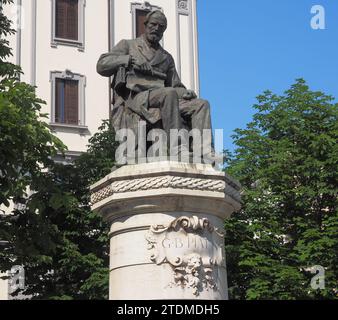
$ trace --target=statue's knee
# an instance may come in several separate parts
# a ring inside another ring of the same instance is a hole
[[[165,88],[165,93],[167,97],[178,99],[178,95],[176,89],[174,88],[169,87],[171,88]]]
[[[208,108],[209,109],[210,108],[210,104],[209,101],[201,99],[201,102],[204,108]]]
[[[198,109],[209,110],[210,108],[210,104],[207,100],[201,99],[197,99],[198,103],[198,105],[201,107]]]

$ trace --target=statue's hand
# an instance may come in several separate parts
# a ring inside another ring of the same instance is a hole
[[[134,69],[135,69],[144,73],[149,74],[153,74],[153,70],[151,64],[147,62],[141,62],[137,60],[137,59],[132,56],[131,55],[130,64]]]
[[[129,63],[129,67],[130,66],[132,67],[136,65],[138,61],[137,60],[136,58],[130,55]]]
[[[192,90],[187,90],[185,94],[184,92],[183,99],[187,100],[191,100],[197,98],[197,97],[196,93]]]

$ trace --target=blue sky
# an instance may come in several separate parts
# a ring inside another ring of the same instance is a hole
[[[286,90],[294,83],[296,78],[304,78],[313,90],[321,90],[338,98],[338,0],[198,0],[199,47],[201,96],[210,101],[212,108],[212,119],[214,129],[224,129],[224,147],[233,151],[234,147],[231,136],[235,128],[244,128],[251,119],[254,112],[253,105],[256,101],[255,97],[268,89],[276,93],[280,94]],[[312,30],[310,23],[312,16],[311,11],[312,5],[322,5],[325,9],[325,18],[326,30]]]

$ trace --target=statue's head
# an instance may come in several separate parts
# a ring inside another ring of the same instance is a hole
[[[155,10],[155,11],[150,12],[146,17],[144,24],[145,24],[145,35],[147,39],[150,43],[153,43],[158,44],[161,39],[162,39],[163,35],[163,34],[167,28],[167,19],[165,15],[160,11],[159,10]]]

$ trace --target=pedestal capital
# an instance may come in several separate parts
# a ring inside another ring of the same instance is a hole
[[[181,211],[186,212],[203,213],[207,212],[223,219],[229,217],[231,213],[240,209],[240,184],[223,172],[218,171],[209,165],[174,162],[164,161],[165,162],[150,163],[124,166],[114,171],[91,187],[91,200],[93,209],[101,213],[106,220],[111,220],[124,214],[129,213],[140,214],[144,213]]]

